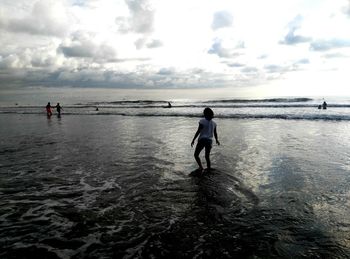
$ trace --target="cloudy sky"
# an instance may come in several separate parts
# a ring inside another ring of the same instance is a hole
[[[214,0],[39,0],[0,0],[0,87],[4,89],[33,86],[113,87],[120,88],[210,88],[251,89],[262,92],[267,91],[276,95],[305,95],[326,94],[350,95],[349,59],[350,55],[350,0],[344,0]]]

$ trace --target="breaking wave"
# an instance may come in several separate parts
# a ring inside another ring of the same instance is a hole
[[[350,121],[350,101],[345,101],[341,102],[337,101],[329,103],[327,110],[317,110],[320,100],[308,98],[272,98],[270,99],[238,99],[204,100],[183,100],[171,101],[171,107],[167,106],[169,101],[165,100],[131,100],[109,101],[89,102],[72,104],[63,106],[63,116],[77,115],[87,115],[91,116],[95,115],[106,116],[110,115],[125,116],[164,117],[202,117],[202,112],[204,107],[213,107],[216,118],[231,119],[272,119],[295,120],[318,120],[341,121]],[[0,107],[0,114],[30,114],[45,115],[45,107],[41,106],[15,105],[17,106]]]
[[[268,102],[277,103],[282,103],[301,102],[306,102],[313,101],[313,99],[309,98],[271,98],[269,99],[227,99],[217,100],[205,101],[208,103],[216,103],[220,102],[227,103],[264,103]]]

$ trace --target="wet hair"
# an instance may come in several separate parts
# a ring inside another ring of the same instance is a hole
[[[214,116],[214,112],[208,107],[204,109],[203,113],[205,118],[209,120],[211,120]]]

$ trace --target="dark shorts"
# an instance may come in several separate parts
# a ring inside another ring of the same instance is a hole
[[[205,151],[210,151],[212,147],[212,139],[203,138],[203,139],[198,140],[198,143],[197,143],[195,152],[198,153],[204,148],[207,150]]]

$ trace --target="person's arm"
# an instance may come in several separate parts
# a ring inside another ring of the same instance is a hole
[[[216,127],[215,126],[214,132],[214,136],[216,140],[217,145],[220,145],[220,143],[218,139],[218,136]]]
[[[198,136],[200,133],[200,132],[203,127],[202,123],[201,125],[200,123],[193,139],[191,143],[191,147],[193,147],[195,140]]]

